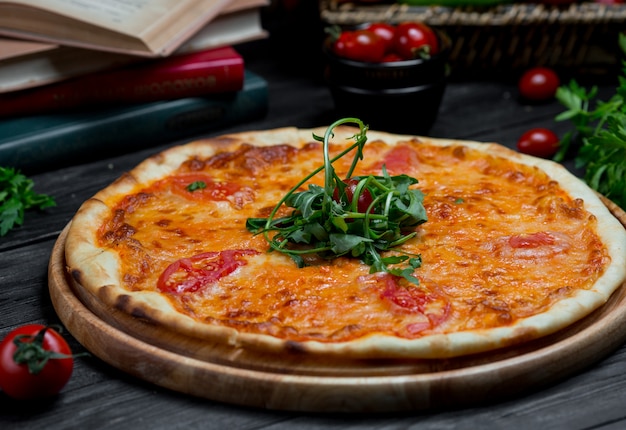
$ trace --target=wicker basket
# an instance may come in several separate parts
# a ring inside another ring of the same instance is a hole
[[[549,6],[540,4],[522,3],[505,4],[482,8],[470,7],[412,6],[397,3],[377,4],[365,4],[320,0],[320,17],[324,25],[336,24],[345,27],[376,21],[385,21],[393,23],[410,20],[422,21],[445,32],[451,39],[453,47],[450,59],[452,75],[458,77],[514,77],[530,66],[549,66],[571,76],[589,75],[614,75],[621,65],[618,37],[619,32],[626,30],[626,5],[605,5],[598,3],[577,3],[564,6]]]

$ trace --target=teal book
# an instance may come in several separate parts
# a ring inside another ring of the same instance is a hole
[[[243,89],[235,92],[199,97],[194,97],[78,112],[28,116],[0,121],[0,166],[16,168],[27,173],[42,171],[93,160],[98,158],[114,156],[189,137],[260,118],[267,114],[269,99],[267,81],[258,74],[245,70]]]

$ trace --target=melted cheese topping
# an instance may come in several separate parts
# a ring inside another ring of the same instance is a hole
[[[263,235],[254,236],[244,227],[248,217],[267,217],[275,204],[292,186],[322,163],[321,144],[313,143],[298,149],[284,145],[261,148],[246,146],[202,160],[196,158],[185,163],[169,178],[147,185],[120,200],[104,202],[113,208],[110,219],[99,229],[100,245],[113,248],[121,257],[124,287],[130,291],[158,291],[159,276],[175,262],[203,253],[245,249],[259,252],[246,255],[233,271],[192,291],[164,292],[177,310],[202,322],[233,327],[243,332],[261,333],[296,341],[316,340],[324,342],[347,341],[375,333],[411,338],[434,334],[505,326],[548,309],[556,302],[581,289],[590,289],[609,262],[606,249],[594,232],[596,219],[583,209],[583,203],[568,196],[559,185],[538,169],[461,146],[431,146],[412,141],[392,147],[376,141],[367,143],[364,158],[355,174],[380,174],[383,163],[391,175],[405,173],[418,179],[429,221],[417,228],[418,235],[402,247],[406,251],[421,255],[423,264],[414,274],[421,280],[418,287],[382,273],[369,274],[369,267],[354,259],[341,258],[328,262],[313,261],[310,266],[298,268],[288,256],[268,251]],[[333,165],[340,176],[348,170],[352,156],[346,156]],[[184,187],[200,179],[207,187],[191,192]],[[312,181],[322,185],[323,177],[320,173]]]

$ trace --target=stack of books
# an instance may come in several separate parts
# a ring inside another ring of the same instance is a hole
[[[268,37],[261,24],[261,9],[269,5],[269,0],[125,0],[69,2],[65,0],[0,0],[0,165],[31,172],[129,151],[198,134],[262,117],[266,114],[268,105],[267,81],[246,69],[244,59],[236,50],[237,44]]]

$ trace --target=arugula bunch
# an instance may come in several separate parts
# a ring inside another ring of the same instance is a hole
[[[626,61],[622,61],[623,68],[616,93],[607,102],[599,101],[592,107],[590,102],[596,98],[598,90],[596,86],[587,90],[573,80],[569,84],[558,88],[556,98],[568,109],[556,117],[556,121],[570,120],[575,129],[565,134],[561,140],[559,150],[555,157],[555,161],[562,161],[568,151],[573,148],[577,149],[575,161],[576,167],[585,169],[584,180],[592,188],[611,200],[622,208],[626,208]],[[626,53],[626,34],[620,34],[619,39],[620,48]]]
[[[0,167],[0,236],[4,236],[10,230],[15,227],[23,224],[25,211],[34,208],[42,209],[57,205],[52,197],[42,194],[38,194],[33,190],[34,182],[19,172],[12,168],[8,168]]]
[[[358,161],[363,159],[363,148],[367,140],[367,126],[358,118],[343,118],[333,123],[322,136],[312,135],[315,140],[323,142],[324,164],[305,177],[288,192],[276,205],[268,218],[251,218],[247,220],[247,229],[255,234],[263,233],[270,246],[270,250],[275,250],[289,255],[299,267],[305,266],[304,254],[313,254],[328,259],[343,256],[349,256],[359,258],[370,267],[370,273],[384,272],[403,277],[413,284],[420,283],[412,272],[421,266],[421,256],[403,253],[382,257],[381,252],[392,250],[417,235],[414,227],[428,221],[423,202],[423,194],[419,189],[409,188],[419,181],[406,175],[390,176],[384,167],[382,175],[352,176]],[[355,142],[331,160],[329,152],[329,142],[335,128],[343,123],[356,123],[360,132],[351,137]],[[332,163],[352,151],[356,151],[351,166],[344,181],[335,172]],[[306,191],[297,192],[308,180],[324,170],[324,187],[310,183]],[[284,205],[293,209],[288,216],[276,218],[277,211]],[[363,195],[367,195],[369,204],[366,210],[359,211],[358,202]],[[347,191],[347,179],[357,183],[351,197]],[[399,268],[398,263],[407,263]]]

